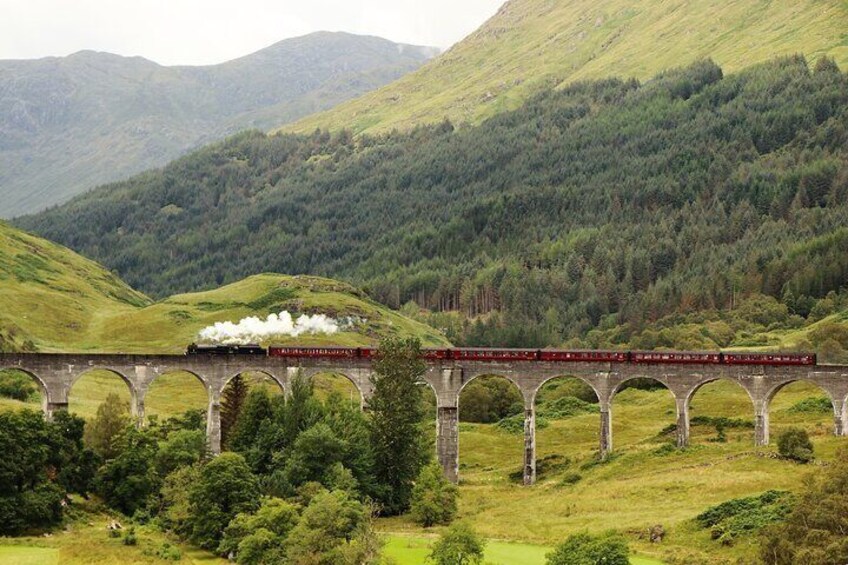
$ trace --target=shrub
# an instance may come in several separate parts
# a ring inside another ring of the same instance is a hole
[[[125,533],[123,539],[123,544],[127,546],[133,546],[137,545],[137,537],[136,532],[134,527],[130,527]]]
[[[697,516],[694,521],[702,528],[710,528],[712,539],[719,541],[723,544],[728,545],[741,535],[759,530],[774,523],[783,520],[790,510],[793,499],[792,495],[784,491],[771,490],[757,496],[729,500],[716,506],[710,508]]]
[[[826,397],[810,397],[802,400],[793,405],[788,411],[792,413],[821,413],[828,414],[832,412],[833,408],[831,400]]]
[[[801,428],[793,427],[786,430],[780,434],[777,441],[778,451],[781,456],[803,463],[806,463],[812,460],[814,455],[814,448],[807,432]]]
[[[596,536],[583,532],[571,536],[546,556],[548,565],[629,565],[629,549],[624,538],[612,531],[602,535]]]
[[[30,400],[38,393],[35,385],[31,378],[27,375],[16,371],[9,371],[5,370],[0,372],[0,397],[8,398],[25,402]]]
[[[411,503],[411,514],[414,521],[423,527],[431,527],[438,524],[449,524],[455,517],[457,510],[458,489],[446,479],[439,464],[435,462],[423,468],[413,489]]]
[[[430,558],[436,565],[480,565],[483,561],[485,541],[475,532],[471,526],[465,523],[457,523],[448,528],[440,537],[433,546]]]
[[[495,424],[498,429],[507,433],[514,434],[523,434],[524,430],[525,418],[523,414],[521,415],[517,415],[502,419]],[[545,418],[537,416],[536,419],[536,430],[546,429],[550,425],[549,421]]]

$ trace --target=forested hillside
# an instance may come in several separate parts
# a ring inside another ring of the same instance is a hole
[[[253,54],[221,64],[201,67],[165,67],[140,57],[128,57],[85,51],[61,58],[0,61],[0,214],[0,218],[34,212],[64,201],[103,182],[121,180],[146,169],[161,166],[189,150],[249,127],[269,129],[330,107],[392,81],[413,70],[435,54],[435,49],[397,44],[383,39],[340,33],[319,33],[283,41]]]
[[[828,54],[844,67],[848,62],[848,5],[842,0],[729,0],[508,0],[493,18],[442,56],[396,82],[323,113],[311,116],[284,129],[309,134],[317,127],[333,130],[345,128],[373,133],[436,123],[446,116],[456,124],[477,123],[500,112],[517,107],[540,89],[568,85],[580,80],[613,77],[646,79],[663,70],[687,65],[701,58],[711,57],[727,72],[735,72],[775,57],[802,54],[812,60]]]
[[[376,299],[397,307],[411,300],[436,311],[459,310],[478,319],[476,343],[544,344],[608,332],[599,343],[628,343],[649,324],[688,312],[715,312],[710,321],[730,323],[718,313],[743,308],[752,297],[778,309],[777,318],[757,321],[764,331],[774,322],[800,328],[814,309],[821,318],[845,306],[838,293],[848,282],[848,79],[829,58],[810,68],[801,57],[783,58],[728,77],[710,60],[665,73],[648,82],[609,80],[582,83],[540,94],[520,109],[497,116],[478,127],[455,131],[450,123],[375,137],[317,132],[309,136],[245,133],[124,183],[103,187],[62,207],[20,221],[22,225],[107,264],[137,288],[154,295],[210,287],[262,271],[332,275],[363,285]],[[733,340],[698,332],[699,346],[731,345]]]

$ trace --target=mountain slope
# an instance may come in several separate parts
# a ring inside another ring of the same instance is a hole
[[[61,202],[100,183],[117,180],[151,167],[159,166],[190,149],[245,128],[270,128],[332,106],[387,83],[420,66],[434,53],[432,49],[392,43],[383,39],[339,33],[320,33],[283,41],[251,55],[222,64],[203,67],[164,67],[139,57],[130,58],[85,51],[63,58],[0,62],[0,193],[0,218],[33,211]]]
[[[415,336],[430,345],[446,345],[445,338],[430,327],[405,317],[366,298],[361,292],[347,284],[315,277],[292,277],[270,274],[258,275],[218,289],[202,293],[177,295],[156,303],[135,291],[97,264],[63,247],[26,233],[0,222],[0,350],[135,352],[180,352],[193,340],[200,329],[221,321],[237,321],[248,316],[264,316],[286,310],[296,314],[324,314],[338,318],[356,317],[356,322],[333,336],[301,336],[296,343],[355,345],[371,344],[388,335]]]
[[[792,3],[773,0],[677,0],[632,2],[623,0],[509,0],[496,15],[472,35],[419,70],[379,90],[284,128],[288,131],[312,132],[316,127],[376,132],[440,121],[446,116],[455,123],[477,123],[506,109],[513,109],[539,88],[613,76],[646,79],[663,70],[685,65],[700,58],[712,58],[729,73],[780,55],[805,54],[811,61],[828,54],[844,67],[848,64],[848,4],[842,0],[800,0]]]
[[[792,306],[789,314],[809,315],[815,301],[848,284],[848,77],[826,60],[810,70],[801,58],[786,58],[726,77],[709,61],[665,74],[644,85],[614,80],[587,83],[539,95],[519,110],[499,115],[478,127],[454,131],[446,124],[378,137],[315,133],[309,136],[244,134],[186,157],[161,170],[82,196],[62,207],[19,221],[27,228],[76,248],[112,267],[135,286],[156,295],[210,287],[265,270],[342,277],[368,287],[373,297],[395,308],[410,300],[433,310],[461,310],[472,316],[491,316],[498,335],[477,332],[476,342],[533,345],[558,344],[597,328],[625,327],[613,343],[625,343],[648,322],[681,313],[737,307],[740,297],[761,292]]]

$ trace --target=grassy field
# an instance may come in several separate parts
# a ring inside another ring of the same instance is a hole
[[[304,119],[283,130],[310,133],[318,127],[330,129],[348,128],[356,132],[381,132],[449,119],[455,124],[476,123],[504,110],[515,108],[539,88],[567,84],[586,79],[615,76],[648,79],[664,69],[683,66],[703,57],[711,57],[729,73],[780,55],[805,54],[811,61],[824,54],[834,57],[843,68],[848,64],[848,4],[842,0],[800,0],[793,2],[764,2],[757,0],[672,0],[634,3],[623,0],[575,0],[563,3],[544,0],[512,0],[482,27],[441,56],[416,71],[387,86],[330,110]]]
[[[717,442],[718,432],[710,426],[692,426],[692,446],[684,451],[666,447],[673,438],[659,433],[675,421],[674,404],[668,391],[624,390],[613,403],[613,432],[616,456],[603,465],[591,464],[597,449],[598,414],[587,414],[553,422],[538,432],[539,484],[530,488],[519,485],[524,437],[499,430],[493,425],[462,423],[460,434],[461,493],[460,516],[490,540],[488,560],[504,565],[538,563],[547,550],[573,532],[614,529],[625,534],[638,557],[669,563],[733,563],[738,559],[749,559],[755,552],[754,540],[747,539],[727,548],[711,540],[709,532],[697,529],[691,519],[706,508],[729,499],[776,489],[798,489],[807,473],[830,458],[845,439],[831,437],[832,416],[828,411],[799,412],[794,408],[801,400],[823,396],[815,386],[798,382],[783,389],[775,398],[771,410],[772,438],[788,426],[801,425],[811,433],[816,449],[817,463],[809,467],[773,458],[774,447],[754,448],[752,429],[727,429],[725,442]],[[746,393],[735,384],[721,381],[703,387],[692,400],[692,415],[752,419],[753,409]],[[436,531],[424,531],[405,517],[378,520],[378,529],[391,533],[386,551],[403,563],[420,563]],[[147,412],[167,416],[188,409],[206,406],[201,386],[183,377],[162,381],[159,401],[148,400]],[[85,543],[103,553],[103,564],[121,548],[99,531],[86,531],[82,538],[58,533],[52,538],[14,541],[60,551],[60,563],[79,563],[69,556]],[[71,392],[71,409],[89,417],[108,390],[127,389],[115,375],[91,374],[77,384],[82,387]],[[350,395],[350,385],[342,377],[325,377],[317,384],[322,396],[333,390]],[[662,544],[650,544],[647,539],[648,528],[661,523],[667,534]],[[7,556],[0,563],[17,563],[17,554],[0,541]],[[53,560],[56,552],[35,552],[32,559]],[[0,403],[0,408],[23,406],[12,401]],[[159,534],[150,531],[151,539],[160,540]]]

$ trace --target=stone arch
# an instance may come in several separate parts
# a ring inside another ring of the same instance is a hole
[[[473,375],[468,379],[463,381],[457,392],[457,405],[454,411],[456,430],[456,460],[459,464],[461,450],[463,463],[467,470],[462,472],[465,476],[479,474],[500,479],[507,477],[524,461],[525,475],[532,481],[535,476],[535,456],[528,454],[527,447],[528,414],[527,403],[528,394],[524,391],[516,379],[497,372],[490,373],[482,371]],[[493,427],[506,413],[487,413],[482,421],[479,413],[468,419],[468,395],[471,383],[486,383],[481,379],[489,379],[508,383],[509,390],[517,393],[513,401],[522,403],[522,410],[514,416],[521,419],[523,430],[500,430]],[[494,460],[490,455],[493,449],[501,451],[504,455]],[[466,426],[459,426],[465,417]],[[531,422],[531,428],[536,425]]]
[[[743,389],[746,393],[752,404],[752,408],[756,409],[756,400],[755,396],[749,388],[742,382],[731,377],[723,376],[705,378],[695,384],[686,394],[685,400],[687,407],[691,407],[691,401],[695,394],[705,386],[714,383],[722,381],[733,383]]]
[[[825,393],[830,401],[833,408],[835,409],[838,398],[829,390],[815,381],[814,379],[801,377],[789,379],[772,386],[766,393],[764,399],[766,408],[769,408],[775,396],[782,390],[788,386],[793,384],[800,383],[812,384],[821,391]]]
[[[139,390],[135,382],[120,370],[109,366],[88,366],[74,374],[68,385],[67,394],[69,409],[71,409],[73,389],[78,386],[81,380],[87,376],[97,372],[108,373],[119,378],[126,385],[130,398],[129,402],[131,415],[135,418],[139,416],[138,412]],[[90,406],[86,407],[86,402],[82,400],[81,415],[85,416],[94,417],[93,412],[97,409]]]
[[[219,391],[217,391],[218,397],[221,398],[228,385],[237,376],[249,373],[262,374],[275,384],[281,394],[286,394],[287,392],[288,383],[286,383],[269,370],[261,369],[253,369],[252,368],[238,371],[226,377],[222,382]]]
[[[366,393],[363,389],[360,382],[346,370],[342,369],[313,369],[309,370],[299,369],[290,377],[295,378],[298,374],[314,383],[316,377],[324,375],[337,376],[342,377],[348,381],[358,393],[360,406],[364,407],[366,400]]]
[[[53,396],[45,381],[33,371],[19,366],[7,366],[9,367],[0,366],[0,371],[15,371],[26,375],[37,385],[41,399],[42,410],[46,413],[48,409],[48,407],[54,400]]]
[[[529,403],[535,407],[539,391],[548,384],[557,379],[574,379],[579,381],[591,388],[599,404],[602,400],[602,396],[594,384],[584,377],[580,375],[564,373],[547,377],[546,377],[533,388],[530,393]]]
[[[759,396],[742,380],[727,375],[719,375],[702,378],[687,390],[681,408],[685,409],[688,418],[691,414],[692,402],[696,394],[702,390],[705,386],[718,383],[727,383],[733,385],[734,389],[740,389],[744,391],[748,402],[747,415],[753,416],[754,426],[754,440],[756,445],[763,445],[768,443],[768,415]],[[732,417],[738,418],[741,412],[736,412]],[[692,418],[698,418],[702,414],[695,414]],[[717,432],[720,436],[721,431],[716,427]]]
[[[530,391],[533,423],[536,429],[532,430],[533,436],[526,439],[525,449],[530,448],[526,454],[527,458],[532,457],[533,461],[525,460],[525,484],[531,484],[538,480],[548,480],[556,477],[576,454],[580,459],[594,457],[598,449],[598,436],[601,419],[601,395],[595,385],[580,375],[564,373],[544,378],[538,385]],[[555,393],[558,381],[577,383],[586,387],[585,392],[595,398],[582,397],[569,393],[584,392],[577,390],[567,391],[555,399],[547,398],[553,405],[554,412],[558,407],[574,410],[573,414],[559,417],[544,410],[546,404],[541,404],[545,396]],[[595,408],[583,411],[583,403],[562,403],[559,398],[570,396],[584,402],[590,402]],[[544,426],[540,425],[540,418],[544,418]]]
[[[165,418],[192,410],[207,409],[212,396],[210,383],[201,374],[194,370],[178,367],[164,369],[157,372],[150,381],[145,383],[144,389],[139,391],[137,416],[144,417],[145,413],[157,413],[160,417]],[[180,394],[179,401],[185,405],[180,407],[178,402],[161,410],[156,409],[159,405],[173,400],[176,395],[170,393],[164,387],[171,385],[177,379],[175,384]],[[203,392],[202,397],[199,393],[200,388]]]
[[[609,415],[608,431],[610,447],[614,436],[618,445],[622,444],[635,446],[647,443],[644,435],[635,440],[632,435],[628,440],[628,434],[640,424],[640,419],[651,420],[641,422],[642,429],[653,427],[655,420],[657,427],[654,436],[662,437],[669,433],[674,434],[669,438],[679,446],[685,446],[688,441],[688,418],[685,410],[682,406],[678,394],[669,379],[665,376],[634,373],[625,376],[610,389],[607,407]],[[651,406],[647,410],[639,404],[635,405],[638,409],[634,410],[633,404],[628,404],[626,399],[621,399],[621,393],[630,388],[651,392],[657,389],[634,386],[636,381],[656,383],[670,395],[670,404],[665,407],[666,400],[660,400],[655,397],[650,397]],[[625,411],[624,418],[613,418],[615,411]],[[618,398],[618,406],[613,410]],[[657,413],[664,410],[661,415]]]
[[[530,401],[528,393],[518,380],[510,376],[499,373],[492,373],[480,372],[463,381],[457,392],[457,407],[459,408],[463,391],[474,381],[478,381],[482,378],[484,379],[493,378],[506,380],[508,382],[516,389],[523,400],[526,408],[528,406]],[[459,416],[461,419],[461,409]]]
[[[817,382],[814,379],[803,377],[791,378],[776,384],[767,390],[764,396],[763,405],[763,410],[768,420],[770,428],[772,424],[772,416],[773,402],[779,393],[788,387],[799,384],[810,385],[816,389],[819,393],[823,393],[829,402],[830,406],[829,420],[835,424],[831,429],[836,435],[843,435],[843,424],[846,410],[844,402],[840,402],[840,395],[835,393],[831,390]],[[803,420],[803,414],[797,414],[797,420]],[[798,425],[798,422],[793,422],[793,425]],[[810,422],[802,422],[805,424],[810,424]]]

